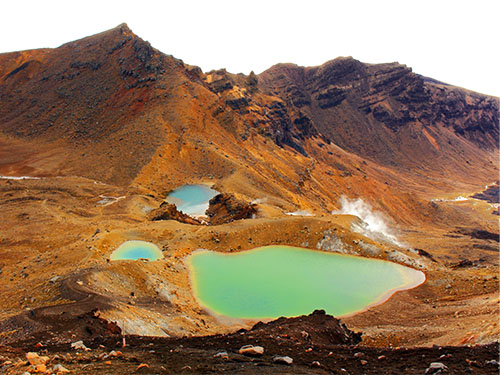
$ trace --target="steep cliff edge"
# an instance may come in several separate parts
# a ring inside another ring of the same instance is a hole
[[[305,68],[289,64],[278,64],[259,75],[259,84],[263,91],[279,96],[286,104],[290,112],[302,120],[293,120],[294,128],[291,133],[304,134],[300,126],[304,123],[308,124],[306,133],[317,132],[325,141],[334,143],[345,149],[388,166],[405,168],[420,167],[433,161],[436,157],[446,159],[443,168],[457,167],[474,159],[480,164],[476,149],[487,152],[498,149],[499,99],[494,98],[430,80],[413,73],[409,67],[395,63],[371,65],[362,63],[352,58],[336,58],[318,67]]]

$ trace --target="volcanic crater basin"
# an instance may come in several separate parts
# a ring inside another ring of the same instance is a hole
[[[210,199],[219,194],[219,192],[203,184],[187,184],[176,189],[169,193],[166,199],[167,202],[175,204],[178,210],[190,216],[204,216],[205,212],[208,208]]]
[[[147,259],[153,261],[163,258],[163,255],[160,249],[154,244],[149,242],[136,240],[130,240],[132,241],[127,241],[121,244],[117,249],[113,251],[110,257],[111,260],[130,260]]]
[[[227,254],[204,250],[195,251],[187,259],[190,271],[190,279],[195,297],[200,305],[216,315],[244,319],[268,319],[283,316],[298,316],[317,309],[324,309],[327,313],[340,317],[355,314],[387,300],[397,291],[411,289],[423,283],[426,277],[423,272],[391,262],[341,254],[330,253],[288,246],[267,246],[233,254]]]

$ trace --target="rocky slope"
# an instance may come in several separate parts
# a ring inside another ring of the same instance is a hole
[[[121,25],[113,30],[64,45],[56,49],[3,54],[0,58],[2,65],[0,77],[0,105],[1,132],[18,138],[56,143],[66,149],[70,149],[77,155],[65,155],[63,161],[46,172],[58,173],[68,169],[82,175],[101,175],[102,179],[120,182],[128,182],[139,173],[141,167],[150,160],[164,134],[155,121],[145,118],[152,95],[160,95],[151,88],[159,85],[158,80],[161,75],[169,88],[178,83],[176,72],[185,70],[182,63],[157,51],[132,33],[126,25]],[[75,159],[91,167],[85,171]]]
[[[362,63],[350,57],[336,59],[317,67],[306,68],[288,64],[279,64],[259,75],[260,86],[265,91],[279,96],[286,104],[290,117],[289,131],[297,138],[317,134],[328,142],[332,142],[347,150],[389,166],[404,168],[419,168],[437,158],[445,158],[444,168],[456,167],[475,155],[466,151],[478,146],[482,150],[494,150],[498,147],[499,99],[490,97],[440,83],[415,74],[406,66],[396,63],[372,65]]]
[[[13,347],[0,347],[0,358],[3,362],[2,371],[6,374],[18,374],[22,371],[37,369],[29,363],[42,363],[50,371],[62,373],[67,371],[55,371],[61,367],[71,373],[86,374],[110,374],[137,373],[141,374],[176,374],[181,373],[204,374],[216,373],[241,374],[330,374],[394,374],[453,373],[497,374],[498,370],[498,344],[460,348],[452,347],[415,348],[372,348],[355,345],[359,339],[359,335],[345,328],[333,317],[316,313],[291,319],[281,318],[266,324],[260,324],[249,330],[241,330],[232,334],[190,338],[153,338],[132,336],[123,341],[120,335],[96,335],[83,340],[84,349],[72,349],[70,342],[39,347],[34,340],[18,343]],[[262,347],[263,353],[259,355],[241,354],[241,348],[247,345]]]
[[[377,185],[393,178],[384,167],[400,174],[410,171],[412,179],[425,181],[428,176],[464,181],[481,180],[498,169],[494,154],[498,147],[498,99],[471,92],[418,76],[405,66],[396,63],[371,65],[349,58],[337,58],[318,67],[304,68],[289,64],[276,65],[260,75],[232,75],[223,70],[205,73],[155,49],[134,34],[124,23],[112,30],[63,45],[58,48],[0,54],[0,134],[29,143],[48,144],[53,154],[40,156],[34,169],[40,174],[73,174],[125,185],[133,181],[157,191],[167,190],[180,180],[206,178],[229,181],[236,176],[248,184],[249,180],[276,181],[276,186],[269,190],[282,199],[301,192],[307,184],[323,199],[330,200],[350,183],[342,182],[344,187],[330,194],[319,191],[329,177],[337,174],[343,178],[357,175]],[[361,180],[364,189],[379,190]],[[237,193],[252,194],[242,189]]]

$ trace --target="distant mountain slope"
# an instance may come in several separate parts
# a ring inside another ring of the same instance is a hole
[[[337,58],[318,67],[305,68],[281,63],[258,75],[229,74],[224,69],[205,73],[155,49],[122,24],[111,30],[63,45],[58,48],[0,54],[0,143],[12,156],[0,163],[0,174],[27,171],[40,174],[83,176],[120,185],[135,184],[160,194],[183,183],[209,180],[228,191],[251,198],[272,197],[273,204],[289,209],[310,207],[324,211],[334,209],[341,194],[365,197],[396,217],[404,217],[404,208],[415,202],[415,198],[401,195],[435,189],[441,191],[464,185],[481,185],[496,178],[498,171],[498,99],[422,78],[406,67],[395,63],[374,65],[365,64],[350,58]],[[422,219],[427,208],[421,208]]]
[[[415,167],[445,155],[448,159],[463,153],[463,162],[474,156],[475,146],[483,150],[493,150],[498,148],[499,124],[499,99],[490,97],[447,85],[428,82],[405,66],[396,63],[369,65],[350,58],[337,58],[318,67],[304,68],[289,64],[279,64],[262,73],[259,77],[260,86],[266,91],[277,95],[285,101],[290,111],[299,114],[300,118],[294,121],[295,133],[301,133],[300,127],[307,122],[309,129],[320,134],[325,140],[332,142],[347,150],[390,166]]]

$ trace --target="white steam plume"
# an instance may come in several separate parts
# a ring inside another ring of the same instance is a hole
[[[361,223],[356,223],[352,225],[352,230],[374,240],[389,242],[402,247],[395,234],[388,224],[387,218],[381,213],[373,210],[371,206],[360,198],[351,200],[342,195],[339,202],[341,207],[340,211],[333,211],[332,214],[343,214],[354,215],[361,219]]]

